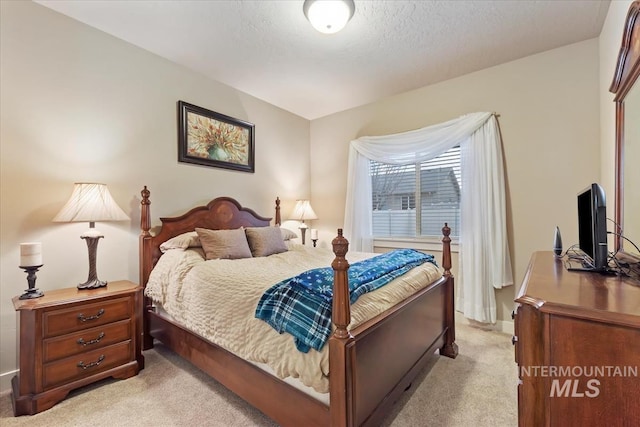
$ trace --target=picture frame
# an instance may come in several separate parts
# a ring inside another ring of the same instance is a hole
[[[178,101],[178,161],[180,162],[254,173],[255,169],[254,146],[254,137],[255,125],[245,121],[237,119],[182,101]]]

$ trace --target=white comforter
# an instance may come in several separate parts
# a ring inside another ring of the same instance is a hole
[[[329,266],[335,256],[327,249],[309,247],[288,242],[289,251],[271,256],[232,260],[205,260],[201,248],[182,250],[176,249],[167,251],[161,258],[151,274],[144,293],[160,305],[180,324],[246,360],[267,364],[279,378],[293,377],[320,393],[327,393],[329,368],[328,345],[320,352],[312,349],[307,353],[298,352],[290,334],[279,334],[266,323],[254,317],[255,309],[260,298],[266,289],[279,282],[309,269]],[[425,263],[377,290],[361,296],[351,308],[351,328],[389,308],[440,277],[441,273],[432,263]],[[352,263],[376,255],[350,252],[346,258]]]

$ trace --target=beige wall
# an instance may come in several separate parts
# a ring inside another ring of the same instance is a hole
[[[200,202],[204,204],[216,196],[230,195],[264,215],[273,215],[273,201],[278,194],[283,201],[283,213],[291,209],[294,199],[309,196],[309,121],[195,73],[34,3],[1,1],[1,141],[0,346],[0,391],[7,390],[16,365],[16,316],[10,298],[23,292],[27,285],[25,272],[18,269],[20,241],[42,241],[44,266],[38,274],[37,286],[43,290],[74,286],[88,277],[87,245],[78,237],[89,224],[54,224],[50,221],[70,196],[73,182],[83,180],[107,183],[117,203],[132,217],[130,222],[97,224],[106,236],[99,243],[97,269],[102,280],[130,279],[138,281],[139,194],[143,185],[150,187],[153,218],[178,214]],[[256,157],[255,174],[202,167],[177,162],[176,103],[179,99],[255,124]]]
[[[577,242],[576,193],[600,178],[598,47],[597,38],[532,56],[389,98],[313,121],[311,125],[311,167],[312,199],[320,220],[321,237],[325,239],[342,225],[349,141],[362,135],[380,135],[411,130],[448,120],[469,112],[494,111],[499,113],[506,166],[508,213],[516,286],[497,291],[499,321],[510,319],[515,291],[521,282],[532,251],[551,250],[554,227],[560,226],[565,246]]]

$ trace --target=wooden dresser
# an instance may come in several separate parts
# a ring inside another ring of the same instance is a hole
[[[12,401],[15,415],[35,414],[51,407],[66,397],[69,391],[107,377],[126,378],[137,374],[145,365],[141,350],[141,324],[142,302],[141,289],[137,284],[127,281],[115,281],[102,288],[87,290],[71,288],[48,291],[42,298],[21,300],[17,297],[13,298],[14,307],[19,312],[20,328],[19,359],[20,373],[12,379]]]
[[[640,426],[640,282],[597,273],[567,271],[563,260],[555,258],[552,252],[538,252],[533,255],[521,289],[516,300],[514,344],[520,379],[518,387],[518,417],[520,426]]]

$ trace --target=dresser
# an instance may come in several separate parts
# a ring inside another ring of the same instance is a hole
[[[640,282],[600,273],[567,271],[563,260],[555,257],[552,252],[535,252],[532,257],[522,286],[516,299],[514,344],[519,376],[518,393],[518,412],[519,426],[640,426]]]
[[[15,415],[35,414],[51,407],[66,397],[69,391],[108,377],[123,379],[136,375],[144,366],[144,359],[141,350],[141,325],[142,303],[141,287],[131,281],[115,281],[102,288],[86,290],[71,288],[47,291],[42,298],[21,300],[17,297],[13,298],[14,307],[19,314],[19,374],[12,379],[12,402]]]

